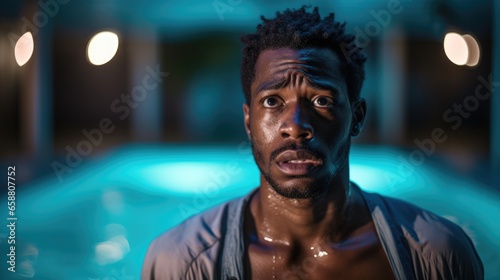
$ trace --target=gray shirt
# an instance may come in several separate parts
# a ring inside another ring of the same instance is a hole
[[[482,263],[470,239],[461,228],[450,221],[414,205],[400,200],[361,190],[357,185],[351,185],[362,194],[370,212],[379,238],[387,256],[392,269],[397,279],[467,279],[484,279],[484,271]],[[244,257],[245,251],[243,225],[245,209],[254,190],[246,196],[232,200],[200,214],[193,216],[174,228],[162,234],[151,243],[143,265],[141,279],[244,279]]]

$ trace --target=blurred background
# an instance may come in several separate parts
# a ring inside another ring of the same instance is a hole
[[[239,77],[242,44],[238,41],[242,34],[254,32],[261,15],[271,17],[278,11],[307,4],[319,7],[322,16],[335,11],[337,20],[347,22],[346,30],[354,35],[368,57],[362,94],[368,102],[368,117],[361,136],[355,139],[351,157],[351,176],[363,189],[401,198],[427,208],[459,224],[471,236],[485,265],[486,279],[500,279],[500,224],[500,98],[495,90],[500,86],[500,3],[490,0],[371,0],[298,1],[200,0],[175,1],[101,0],[62,0],[14,1],[0,0],[0,161],[4,182],[8,181],[8,167],[15,167],[16,273],[8,272],[10,228],[0,227],[1,279],[137,279],[146,249],[153,238],[191,215],[227,200],[245,194],[258,185],[258,175],[243,126],[242,105],[244,100]],[[0,217],[8,225],[8,186],[6,182],[2,187]]]

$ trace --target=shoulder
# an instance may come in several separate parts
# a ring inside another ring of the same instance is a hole
[[[428,210],[422,208],[413,204],[399,199],[387,197],[383,197],[387,208],[390,212],[391,217],[403,230],[406,237],[421,245],[424,253],[441,252],[452,250],[461,249],[460,244],[469,243],[470,240],[459,226],[448,220]]]
[[[460,227],[449,220],[409,202],[399,199],[376,194],[371,194],[379,197],[380,203],[378,205],[379,207],[382,202],[385,216],[403,230],[405,237],[421,245],[424,253],[438,252],[442,252],[450,250],[461,250],[461,244],[467,244],[471,243],[470,239]]]
[[[206,275],[214,275],[219,252],[221,249],[221,244],[225,234],[228,222],[228,218],[241,204],[243,198],[238,198],[225,203],[189,218],[177,226],[165,232],[155,239],[150,245],[143,264],[141,279],[184,279],[187,277],[190,279],[197,279]]]
[[[430,211],[403,200],[371,193],[368,193],[367,198],[373,200],[372,203],[380,207],[389,224],[393,227],[400,231],[404,241],[406,241],[413,263],[416,275],[426,275],[435,278],[456,279],[459,275],[461,279],[483,279],[483,266],[481,261],[471,240],[460,226]]]

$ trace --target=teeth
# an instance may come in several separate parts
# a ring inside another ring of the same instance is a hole
[[[291,160],[287,162],[291,163],[304,163],[310,161],[308,160]]]

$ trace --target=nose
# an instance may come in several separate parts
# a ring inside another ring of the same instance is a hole
[[[308,118],[306,109],[298,102],[291,106],[290,107],[291,103],[288,107],[283,113],[283,122],[280,129],[281,136],[285,139],[290,138],[295,140],[301,138],[304,140],[311,140],[314,134],[313,128]]]

